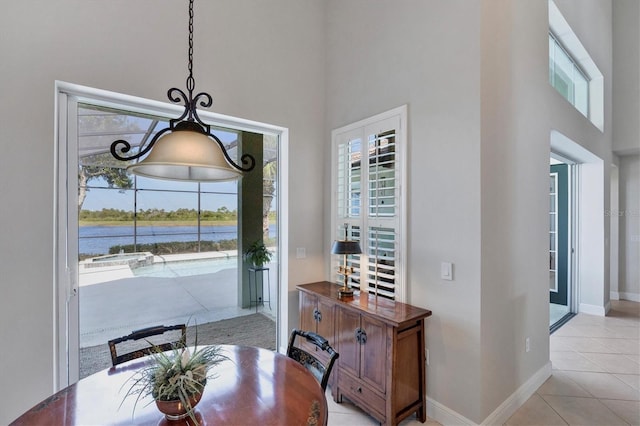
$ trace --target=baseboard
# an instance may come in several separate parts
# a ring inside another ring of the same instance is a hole
[[[579,306],[579,312],[582,313],[593,315],[601,316],[605,316],[606,314],[606,307],[604,306],[590,305],[591,304],[580,303]]]
[[[551,375],[552,366],[550,361],[540,369],[526,382],[522,385],[481,423],[483,425],[492,425],[503,424],[522,406]],[[427,416],[443,425],[476,425],[476,423],[462,415],[432,399],[427,396]]]
[[[614,291],[610,291],[610,300],[618,300],[620,299],[620,295],[619,293]]]
[[[623,292],[619,292],[619,299],[631,301],[636,302],[640,302],[640,293]]]
[[[466,425],[477,425],[474,422],[434,400],[428,397],[427,398],[427,416],[443,425]]]
[[[502,425],[526,402],[547,379],[551,376],[552,366],[550,360],[528,380],[522,385],[486,418],[481,425]]]

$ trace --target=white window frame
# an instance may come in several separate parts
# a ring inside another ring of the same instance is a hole
[[[166,103],[64,82],[55,81],[55,122],[56,126],[54,176],[56,180],[54,199],[56,203],[54,222],[54,265],[55,271],[54,292],[55,296],[53,325],[54,335],[53,347],[54,357],[54,384],[56,391],[78,381],[79,361],[78,356],[79,336],[69,332],[78,329],[79,314],[78,297],[78,262],[69,255],[78,253],[77,240],[77,221],[77,182],[67,178],[71,170],[77,170],[77,128],[69,120],[76,115],[78,102],[105,107],[112,107],[145,114],[164,116],[169,118],[178,116],[184,110],[184,106]],[[278,241],[278,253],[288,253],[288,132],[288,128],[248,120],[205,111],[199,111],[201,117],[212,125],[250,132],[274,135],[279,138],[278,171],[278,227],[280,234]],[[279,256],[278,273],[280,287],[277,312],[277,346],[281,352],[285,351],[289,329],[288,255]]]
[[[368,220],[369,206],[362,201],[360,205],[361,214],[359,218],[346,218],[339,215],[338,208],[338,145],[346,139],[360,138],[362,142],[363,158],[364,160],[368,135],[374,133],[381,133],[389,128],[376,128],[394,119],[396,123],[396,140],[395,163],[397,171],[396,180],[397,196],[396,213],[394,217],[394,228],[396,232],[396,259],[394,300],[406,303],[406,279],[407,239],[405,235],[407,219],[406,199],[407,167],[406,155],[407,149],[407,104],[390,110],[334,130],[332,132],[331,167],[331,229],[327,246],[331,247],[333,240],[344,238],[343,223],[360,226],[361,238],[365,238],[369,227],[380,221],[374,219]],[[337,265],[342,261],[336,256],[331,256],[328,266],[328,277],[336,277]],[[363,165],[361,185],[361,194],[369,190],[363,178],[368,174]],[[368,286],[361,285],[360,292],[368,292]],[[366,248],[362,247],[363,253],[360,258],[367,257]],[[363,160],[361,164],[369,163]]]
[[[559,92],[555,84],[555,80],[558,73],[556,70],[558,63],[556,60],[558,52],[565,57],[571,64],[572,73],[568,76],[571,86],[569,92],[565,98],[570,103],[581,113],[588,118],[591,116],[590,111],[590,92],[589,87],[591,80],[574,58],[560,42],[555,34],[549,30],[549,51],[550,84]],[[578,88],[576,75],[580,76],[586,83],[585,89],[586,103],[586,111],[581,110],[578,105],[578,97],[577,93]],[[551,52],[552,45],[554,50]]]
[[[588,81],[588,118],[592,124],[598,128],[601,132],[604,132],[604,78],[602,73],[599,69],[566,20],[553,0],[548,0],[548,8],[549,32],[553,34],[555,38],[569,56],[586,77]]]

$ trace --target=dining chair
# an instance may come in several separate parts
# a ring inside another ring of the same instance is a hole
[[[287,351],[287,356],[297,361],[310,371],[319,382],[323,390],[326,390],[327,383],[334,364],[339,355],[329,344],[327,339],[313,332],[293,329],[290,336]],[[297,335],[304,338],[321,350],[327,353],[329,357],[328,361],[324,363],[314,355],[295,345]]]
[[[108,341],[111,357],[113,367],[114,366],[133,359],[138,358],[160,351],[166,351],[178,347],[186,345],[186,324],[179,324],[168,326],[154,326],[134,331],[128,335],[113,339]]]

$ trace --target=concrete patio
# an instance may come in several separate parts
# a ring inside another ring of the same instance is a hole
[[[237,268],[226,268],[216,272],[189,276],[157,277],[147,277],[135,276],[128,265],[111,265],[103,267],[87,269],[80,267],[80,286],[79,295],[80,317],[80,347],[92,346],[104,343],[110,339],[127,334],[136,329],[161,324],[188,323],[205,323],[255,313],[257,307],[244,308],[238,307],[238,291]],[[258,305],[257,310],[275,319],[277,302],[277,282],[276,263],[269,265],[270,293],[271,307]],[[210,254],[184,255],[163,256],[162,262],[173,262],[214,257]],[[231,256],[236,253],[217,253],[217,255]],[[265,292],[267,291],[265,274]]]

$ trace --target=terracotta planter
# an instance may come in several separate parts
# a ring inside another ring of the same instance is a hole
[[[163,413],[168,420],[180,420],[185,418],[189,415],[189,411],[185,405],[179,400],[165,401],[157,400],[155,401],[159,411]],[[200,400],[202,396],[202,392],[194,395],[189,398],[189,403],[191,407],[191,412],[193,410]]]

